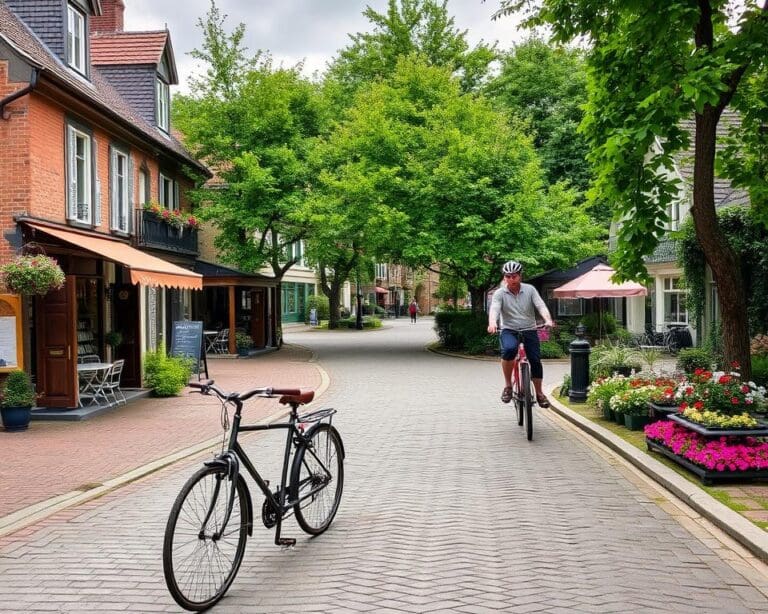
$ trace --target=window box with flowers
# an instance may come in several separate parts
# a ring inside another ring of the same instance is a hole
[[[199,221],[194,215],[177,210],[168,209],[157,203],[151,202],[144,205],[142,215],[141,233],[139,239],[139,244],[145,246],[192,254],[198,254],[197,241],[197,232],[200,225]]]
[[[65,274],[54,258],[43,255],[22,255],[15,258],[10,262],[0,267],[0,276],[5,287],[10,293],[24,295],[46,295],[50,290],[59,289],[65,284]]]

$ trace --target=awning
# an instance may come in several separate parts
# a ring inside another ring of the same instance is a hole
[[[643,296],[647,295],[647,289],[641,284],[629,281],[618,284],[613,283],[611,278],[615,272],[610,266],[601,263],[589,271],[561,286],[554,289],[553,294],[555,298],[585,298],[622,297]]]
[[[375,287],[375,293],[380,294],[387,294],[390,292],[387,289],[379,287]]]
[[[202,276],[154,256],[142,252],[120,241],[103,238],[83,233],[55,228],[25,220],[24,223],[37,230],[68,243],[99,255],[106,259],[129,268],[132,283],[147,286],[175,287],[183,289],[202,290]]]

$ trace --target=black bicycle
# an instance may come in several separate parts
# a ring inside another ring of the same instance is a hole
[[[298,408],[314,399],[314,392],[295,389],[258,388],[242,393],[224,393],[210,380],[188,384],[203,394],[215,394],[222,403],[222,424],[226,432],[229,426],[229,407],[234,407],[231,431],[222,451],[200,469],[186,482],[176,499],[166,525],[163,549],[163,565],[166,584],[175,601],[186,610],[201,611],[211,607],[222,598],[234,580],[243,558],[247,537],[253,534],[254,512],[249,489],[240,469],[243,465],[265,496],[261,511],[261,520],[267,528],[275,528],[275,544],[284,547],[295,546],[296,539],[281,537],[282,521],[294,513],[300,528],[310,535],[319,535],[329,527],[338,509],[342,494],[344,449],[341,437],[331,421],[336,410],[328,408],[298,416]],[[272,492],[268,481],[262,478],[237,440],[239,432],[282,429],[287,431],[280,485]],[[291,407],[288,422],[259,425],[241,425],[243,403],[254,396],[271,397],[280,396],[279,402]]]

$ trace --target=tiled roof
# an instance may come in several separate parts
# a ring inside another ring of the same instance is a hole
[[[209,175],[207,168],[193,157],[178,140],[164,133],[141,117],[135,111],[106,80],[95,66],[91,68],[90,81],[71,70],[41,42],[37,36],[0,0],[0,36],[9,42],[42,66],[42,77],[47,78],[58,86],[87,100],[95,107],[140,135],[148,141],[159,146],[175,157],[180,158]]]
[[[155,32],[117,32],[92,34],[90,40],[91,57],[93,65],[112,65],[159,64],[168,39],[168,34],[165,30]]]
[[[688,150],[679,152],[674,155],[678,173],[690,192],[692,190],[693,182],[693,172],[695,137],[695,119],[687,119],[680,122],[680,126],[690,133],[690,146]],[[748,205],[750,201],[748,193],[743,189],[733,187],[729,180],[715,176],[714,182],[714,196],[716,208],[733,205]],[[717,129],[716,151],[722,151],[725,147],[725,138],[729,135],[730,129],[739,124],[739,116],[734,112],[726,109],[722,114]]]
[[[676,240],[669,238],[662,238],[651,255],[645,257],[643,261],[647,264],[676,262]]]

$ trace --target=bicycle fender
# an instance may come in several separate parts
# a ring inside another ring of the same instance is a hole
[[[252,499],[248,485],[248,484],[241,474],[239,477],[238,475],[238,480],[242,485],[246,494],[246,509],[248,533],[249,537],[252,536],[253,526],[253,506]]]
[[[211,467],[219,466],[225,469],[229,480],[237,484],[238,482],[242,484],[246,493],[246,507],[248,534],[252,537],[253,521],[253,506],[249,488],[246,482],[240,473],[239,468],[239,460],[234,452],[230,451],[219,455],[209,461],[205,461],[204,465]],[[235,495],[236,487],[230,490],[230,507]]]
[[[332,425],[328,425],[331,431],[337,436],[340,445],[341,453],[341,457],[343,461],[345,458],[345,450],[343,440],[340,434],[336,428]],[[314,432],[324,424],[328,424],[326,423],[320,422],[315,424],[309,429],[305,435],[306,439],[310,439]]]

